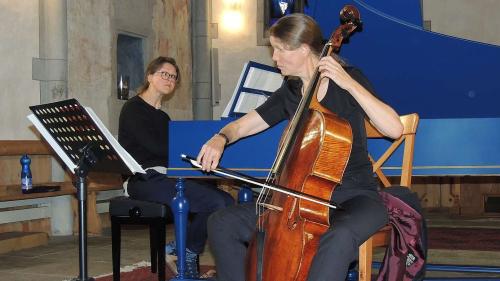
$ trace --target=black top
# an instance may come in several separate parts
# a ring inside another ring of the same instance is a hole
[[[360,188],[376,189],[377,184],[373,176],[372,167],[368,157],[366,138],[366,130],[364,125],[364,121],[366,114],[354,97],[332,81],[330,81],[326,95],[320,103],[326,108],[340,117],[348,121],[351,127],[353,135],[353,142],[351,154],[343,177],[343,184]],[[257,113],[261,116],[268,125],[272,126],[283,120],[292,118],[297,108],[301,98],[301,94],[302,81],[299,79],[289,79],[277,90],[276,90],[266,102],[256,109]],[[345,69],[351,76],[354,79],[374,95],[373,88],[361,71],[352,67],[346,67]]]
[[[128,100],[122,108],[119,119],[118,141],[143,168],[158,166],[168,167],[168,126],[171,119],[167,113],[150,105],[137,95]]]

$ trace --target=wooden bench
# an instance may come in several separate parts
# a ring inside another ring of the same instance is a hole
[[[43,141],[37,140],[0,140],[0,169],[2,173],[0,177],[0,212],[14,212],[22,213],[27,207],[23,206],[2,208],[2,203],[21,200],[38,199],[69,195],[71,199],[73,222],[73,233],[78,233],[78,202],[76,198],[76,189],[73,184],[74,178],[69,172],[65,172],[62,181],[52,181],[52,158],[58,159],[50,146]],[[0,221],[0,253],[46,244],[51,233],[51,225],[50,218],[37,219],[7,223]],[[103,223],[109,225],[107,216],[102,216],[98,214],[97,194],[102,191],[122,189],[121,175],[90,172],[88,179],[87,215],[88,233],[92,235],[99,235],[102,231]],[[19,159],[24,154],[29,155],[32,161],[31,166],[34,185],[60,186],[60,190],[56,191],[26,194],[22,193],[20,185],[20,166]]]

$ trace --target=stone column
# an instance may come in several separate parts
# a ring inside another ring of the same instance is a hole
[[[39,0],[39,58],[33,58],[33,80],[40,80],[40,102],[44,103],[67,99],[67,21],[66,12],[67,14],[66,0]]]
[[[32,76],[34,80],[40,81],[40,104],[67,99],[68,95],[67,90],[67,56],[68,52],[67,25],[67,0],[39,0],[39,58],[33,58],[32,64],[33,68]],[[52,235],[72,235],[73,216],[72,216],[70,196],[53,197],[51,204],[52,213],[51,218]],[[64,170],[56,159],[52,159],[52,181],[64,181]]]
[[[212,72],[211,61],[211,41],[209,28],[210,10],[210,1],[202,1],[192,0],[192,21],[193,25],[192,33],[193,55],[193,117],[197,120],[212,120],[212,93],[211,76]]]

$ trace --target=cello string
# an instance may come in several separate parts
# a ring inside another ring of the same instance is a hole
[[[307,114],[310,101],[314,95],[314,89],[317,83],[313,82],[308,85],[301,98],[296,110],[287,127],[284,137],[284,141],[279,145],[277,153],[272,165],[269,173],[266,179],[266,183],[270,184],[275,180],[275,176],[279,171],[286,156],[285,155],[289,152],[292,141],[297,138],[296,133],[301,126],[301,122],[304,118],[304,114]],[[256,214],[259,218],[265,210],[264,203],[268,202],[272,196],[270,188],[262,188],[256,202]],[[321,53],[320,58],[328,54],[331,44],[329,41],[328,43],[324,45]],[[316,66],[312,81],[318,81],[319,75],[318,69]],[[260,231],[263,227],[263,221],[259,219],[257,227]]]

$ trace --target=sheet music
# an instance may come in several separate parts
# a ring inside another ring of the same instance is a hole
[[[244,65],[237,84],[229,102],[226,106],[222,115],[222,117],[228,117],[233,104],[236,102],[236,105],[234,111],[240,113],[246,113],[256,108],[266,100],[268,96],[282,85],[283,81],[283,76],[279,73],[260,68],[256,66],[251,66],[245,78],[244,76],[245,72],[248,67],[249,61]],[[257,90],[262,92],[261,94],[255,93],[241,92],[237,101],[235,99],[241,87]]]
[[[145,174],[146,172],[128,152],[123,148],[109,131],[92,109],[86,106],[85,109],[101,130],[104,135],[109,141],[110,143],[127,166],[133,173],[140,173]]]
[[[245,81],[243,86],[246,88],[250,88],[264,91],[269,92],[273,92],[278,89],[281,85],[283,81],[283,76],[278,73],[254,67],[251,67],[248,73],[247,79]]]
[[[104,136],[109,142],[109,144],[113,147],[117,154],[130,171],[134,174],[137,173],[146,173],[144,170],[128,152],[123,148],[109,131],[92,109],[88,107],[84,107],[84,109],[100,130]],[[74,175],[77,166],[74,162],[68,155],[65,151],[53,137],[50,133],[34,113],[27,116],[27,117],[37,129],[65,164]]]
[[[239,86],[240,86],[246,69],[248,65],[248,62],[244,64],[243,68],[237,83],[230,100],[226,106],[222,114],[222,117],[228,117],[235,98],[238,92]]]
[[[234,109],[235,112],[243,113],[247,113],[252,110],[256,108],[262,104],[267,100],[268,96],[261,94],[256,94],[244,92],[241,92],[238,100],[236,105]]]
[[[52,148],[61,159],[66,165],[70,171],[74,174],[77,166],[76,166],[64,151],[55,140],[52,136],[46,129],[39,120],[34,114],[29,114],[27,117],[37,129]]]

